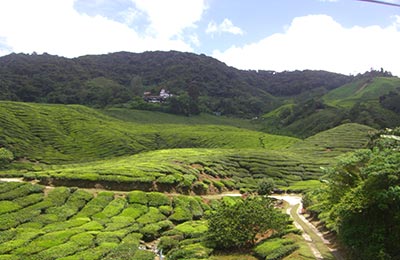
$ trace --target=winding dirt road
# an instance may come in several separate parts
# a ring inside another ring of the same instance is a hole
[[[272,195],[270,197],[286,201],[290,205],[287,209],[287,213],[291,216],[294,221],[295,226],[303,232],[302,236],[305,240],[309,246],[316,259],[331,259],[344,260],[344,259],[337,250],[333,248],[332,244],[328,240],[324,238],[323,234],[312,224],[300,213],[303,209],[301,196],[293,195]]]

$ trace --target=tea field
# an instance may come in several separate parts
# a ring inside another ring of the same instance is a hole
[[[212,249],[207,247],[204,235],[208,228],[207,222],[204,218],[220,201],[207,201],[195,196],[171,195],[155,192],[132,191],[124,194],[105,191],[96,193],[92,193],[76,188],[58,187],[50,189],[40,185],[26,183],[0,182],[0,259],[61,259],[65,260],[82,259],[132,259],[141,260],[154,259],[156,252],[162,249],[168,259],[208,259],[212,253]],[[286,231],[269,243],[276,245],[284,245],[288,250],[282,253],[288,254],[298,249],[293,241],[282,236],[296,232],[290,224]],[[284,249],[268,248],[266,244],[257,247],[255,253],[263,256],[281,253]],[[226,196],[223,200],[236,200]]]

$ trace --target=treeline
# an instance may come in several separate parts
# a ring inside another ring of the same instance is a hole
[[[337,233],[338,237],[348,251],[350,259],[400,259],[400,250],[398,246],[400,239],[400,176],[399,172],[400,164],[400,127],[392,130],[388,129],[375,133],[370,142],[370,149],[359,150],[352,154],[345,157],[333,168],[329,170],[325,180],[327,187],[308,193],[304,201],[304,205],[321,219],[329,229]]]
[[[46,54],[39,55],[11,54],[0,58],[0,100],[71,104],[81,104],[98,107],[129,103],[128,106],[141,109],[160,110],[180,114],[196,114],[200,112],[215,112],[227,115],[232,115],[248,117],[262,114],[279,106],[282,102],[280,97],[297,95],[317,89],[324,91],[336,88],[352,80],[353,77],[322,71],[298,71],[277,73],[273,71],[243,71],[230,67],[215,59],[206,56],[172,51],[168,52],[156,52],[134,53],[122,52],[103,55],[90,55],[72,59]],[[149,105],[142,102],[141,97],[145,91],[157,95],[162,87],[176,96],[164,105]]]

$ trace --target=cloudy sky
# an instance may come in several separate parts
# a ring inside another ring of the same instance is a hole
[[[363,72],[372,68],[389,70],[400,77],[400,8],[351,0],[0,0],[0,56],[6,55],[12,52],[20,53],[45,52],[67,57],[75,57],[87,54],[100,54],[121,51],[140,52],[154,50],[174,50],[207,54],[239,69],[288,70],[319,69],[348,74]],[[391,2],[400,4],[400,0],[386,0]]]

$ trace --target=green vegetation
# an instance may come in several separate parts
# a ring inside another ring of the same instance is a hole
[[[319,91],[305,95],[301,95],[276,109],[268,112],[263,117],[262,123],[266,131],[273,133],[277,133],[300,137],[307,137],[342,124],[352,122],[367,125],[374,128],[397,127],[400,123],[399,108],[398,104],[400,89],[399,90],[400,79],[395,77],[388,77],[389,75],[384,72],[371,71],[357,77],[351,82],[328,92],[324,91]]]
[[[0,182],[1,207],[0,218],[0,259],[54,259],[153,259],[155,254],[140,249],[141,240],[150,242],[160,238],[158,248],[163,250],[168,259],[209,259],[214,249],[210,245],[209,239],[217,226],[223,227],[221,220],[214,221],[216,214],[222,214],[222,209],[237,209],[239,218],[248,220],[247,224],[256,223],[256,232],[262,234],[270,228],[280,229],[286,225],[287,218],[273,209],[269,201],[255,199],[225,198],[221,201],[214,201],[209,205],[198,197],[180,195],[171,197],[161,193],[153,192],[132,191],[124,196],[117,196],[111,192],[101,192],[95,195],[79,189],[60,187],[45,192],[42,186],[27,184]],[[34,194],[39,194],[41,199],[26,207],[22,208],[19,203]],[[181,210],[187,210],[186,219],[177,221],[173,216]],[[255,241],[254,234],[250,234],[244,243]],[[170,206],[170,211],[165,215],[162,209]],[[15,190],[19,191],[12,197],[10,192]],[[207,213],[209,220],[204,219]],[[141,204],[136,203],[140,198]],[[252,229],[246,229],[252,233]],[[226,221],[233,218],[229,217]]]
[[[399,232],[400,201],[399,182],[400,155],[399,151],[400,129],[387,130],[377,133],[373,139],[371,150],[367,149],[360,150],[344,157],[328,172],[326,188],[313,191],[308,194],[305,201],[308,209],[318,214],[319,218],[326,223],[327,227],[336,232],[339,238],[348,249],[354,259],[397,259],[399,254],[397,243],[400,239]]]
[[[8,102],[0,102],[0,113],[3,115],[0,120],[0,145],[11,151],[16,159],[21,159],[46,163],[53,163],[85,161],[139,153],[145,151],[160,149],[193,147],[202,148],[251,148],[274,149],[287,147],[299,140],[293,138],[277,136],[228,126],[218,125],[146,124],[142,124],[118,120],[86,107],[74,105],[68,106],[35,104]]]
[[[3,168],[8,164],[14,159],[14,157],[13,153],[5,148],[0,148],[0,169]]]
[[[215,248],[230,248],[253,247],[255,244],[257,235],[264,235],[267,231],[272,230],[279,232],[286,226],[287,216],[274,209],[272,204],[268,199],[254,198],[250,198],[243,201],[239,201],[233,204],[223,203],[208,217],[209,223],[208,238]]]

